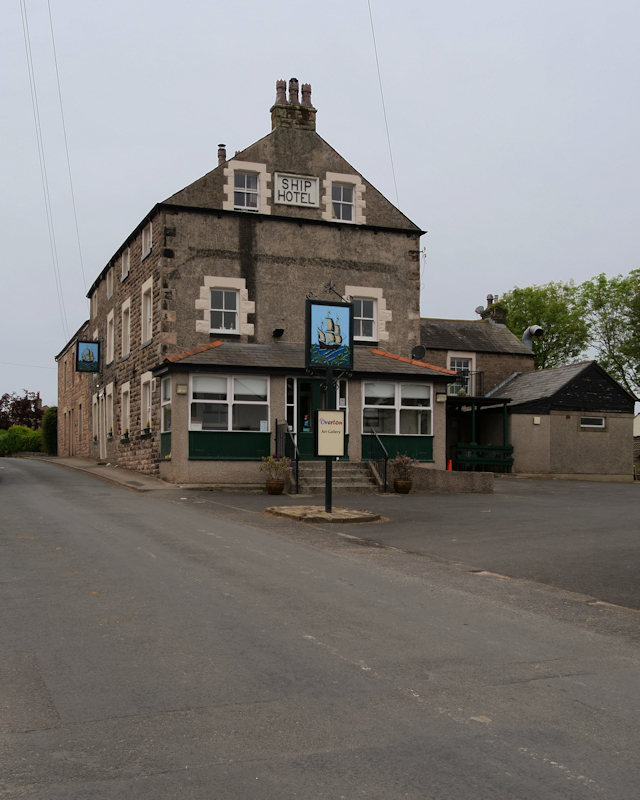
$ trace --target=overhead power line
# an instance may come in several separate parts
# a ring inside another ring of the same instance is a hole
[[[66,157],[74,218],[76,234],[84,291],[86,296],[87,290],[83,259],[80,238],[73,184],[66,129],[62,98],[60,83],[57,57],[51,11],[50,0],[47,0],[51,35],[59,100],[63,134],[64,138]]]
[[[35,78],[30,39],[26,4],[26,0],[20,0],[20,5],[30,86],[33,113],[44,198],[47,222],[55,282],[62,326],[65,340],[70,338],[63,295],[51,205],[46,166],[46,162],[40,120]]]
[[[32,368],[45,369],[54,370],[58,369],[56,367],[52,367],[35,365],[30,365],[12,362],[8,362],[0,361],[0,364],[14,366]]]
[[[388,124],[382,83],[378,56],[376,42],[374,26],[370,0],[367,0],[371,25],[372,36],[377,69],[385,124],[387,136],[391,167],[396,197],[396,201],[398,208],[400,204],[395,171],[393,159],[391,143]]]

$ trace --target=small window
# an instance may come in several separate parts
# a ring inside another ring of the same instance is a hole
[[[382,382],[364,383],[363,433],[369,433],[372,427],[377,434],[390,434],[432,436],[432,390],[429,384],[401,384]]]
[[[122,358],[126,358],[130,353],[130,324],[131,320],[130,309],[130,299],[128,299],[122,308],[122,317],[121,356]]]
[[[258,201],[258,175],[249,173],[234,172],[234,209],[243,210],[257,211],[259,206]]]
[[[121,282],[128,276],[130,269],[130,248],[126,248],[122,253],[121,262]]]
[[[582,416],[580,419],[580,428],[589,428],[604,429],[606,426],[606,418],[598,416]]]
[[[218,289],[212,289],[211,294],[210,325],[211,332],[234,333],[238,333],[238,292]]]
[[[107,298],[110,298],[113,294],[113,269],[109,269],[107,273],[106,280],[107,294]]]
[[[151,380],[146,380],[141,383],[141,429],[150,429],[151,425]]]
[[[109,437],[113,437],[114,416],[113,391],[113,384],[109,384],[106,389],[106,418],[107,434]]]
[[[98,313],[98,296],[96,291],[91,297],[90,301],[91,309],[91,314],[92,318],[96,318]]]
[[[354,218],[354,186],[346,184],[334,184],[332,186],[332,208],[333,210],[332,219],[353,222]]]
[[[145,258],[151,253],[152,245],[152,223],[150,223],[142,230],[141,255],[141,259]]]
[[[354,338],[359,339],[376,340],[376,322],[375,318],[376,306],[375,300],[355,298],[353,301],[354,309]]]
[[[153,320],[152,291],[152,278],[142,287],[141,320],[141,337],[143,346],[152,340],[153,332]]]
[[[109,314],[107,320],[107,331],[106,354],[106,364],[111,364],[114,359],[115,324],[114,319],[114,311],[112,310]]]
[[[190,429],[201,431],[238,431],[269,432],[268,378],[263,378],[246,376],[229,378],[220,376],[192,376],[191,397]]]

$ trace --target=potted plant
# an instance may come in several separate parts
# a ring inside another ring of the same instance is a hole
[[[150,420],[147,420],[144,430],[144,434],[146,435],[150,434]]]
[[[419,462],[405,454],[397,453],[396,458],[388,460],[389,465],[394,472],[396,476],[394,480],[394,490],[398,493],[409,493],[412,487],[413,477],[416,467]]]
[[[107,437],[109,441],[113,440],[113,428],[110,428]]]
[[[267,493],[272,494],[280,494],[283,492],[286,474],[292,469],[290,458],[284,457],[279,459],[274,455],[267,457],[262,457],[262,462],[259,469],[267,475],[266,484]]]
[[[127,428],[125,428],[123,432],[122,439],[124,440],[128,440],[129,438],[129,429]]]

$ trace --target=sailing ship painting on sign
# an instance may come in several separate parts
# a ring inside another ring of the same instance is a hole
[[[78,341],[76,353],[76,371],[83,372],[93,372],[95,373],[100,371],[99,360],[99,343],[94,341],[86,342],[82,342]]]
[[[352,339],[352,305],[345,303],[328,303],[324,301],[307,301],[307,366],[332,367],[348,370],[352,369],[353,352]]]

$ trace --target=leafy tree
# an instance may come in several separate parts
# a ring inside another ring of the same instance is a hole
[[[555,282],[523,288],[516,287],[500,298],[499,305],[505,309],[507,327],[520,339],[527,327],[536,324],[541,326],[544,330],[543,336],[534,338],[533,347],[535,369],[541,369],[554,367],[574,362],[584,356],[589,343],[589,330],[585,315],[585,302],[579,287],[572,281],[567,283]]]
[[[42,424],[42,442],[43,450],[50,455],[57,455],[57,406],[50,406],[44,413]]]
[[[35,430],[39,428],[43,414],[39,394],[24,390],[24,395],[20,396],[15,393],[5,393],[0,398],[0,428],[5,430],[15,425],[22,426]]]
[[[587,312],[587,318],[591,328],[593,345],[596,349],[598,362],[629,391],[636,394],[640,392],[640,270],[632,270],[627,276],[619,275],[608,279],[604,273],[581,285],[583,301]]]

